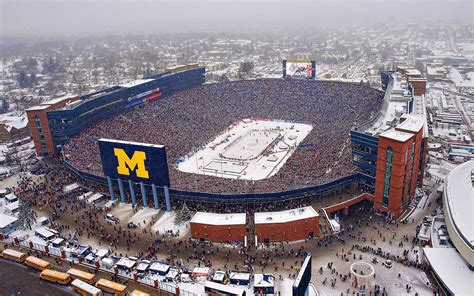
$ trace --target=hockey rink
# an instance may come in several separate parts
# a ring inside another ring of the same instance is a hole
[[[190,152],[187,156],[178,160],[177,167],[181,172],[209,175],[218,177],[257,181],[271,177],[283,166],[298,146],[311,131],[313,127],[309,124],[259,119],[246,119],[235,122],[213,140],[197,151]]]

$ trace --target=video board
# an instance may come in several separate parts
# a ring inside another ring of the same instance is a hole
[[[314,79],[316,76],[316,62],[307,60],[283,60],[283,78],[292,79]]]
[[[170,186],[169,175],[165,146],[159,145],[104,139],[99,139],[98,142],[104,175],[115,179],[119,178],[123,180],[131,180],[134,182],[142,182],[146,184],[153,184],[161,186]]]

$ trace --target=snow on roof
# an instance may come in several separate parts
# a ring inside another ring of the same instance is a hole
[[[452,218],[454,224],[464,238],[467,239],[472,249],[474,244],[473,220],[472,215],[474,208],[474,189],[472,185],[472,179],[471,175],[474,170],[474,161],[471,160],[456,167],[448,174],[446,185],[446,199],[449,209],[449,214]]]
[[[192,272],[194,274],[208,274],[210,269],[211,268],[205,267],[195,267]]]
[[[77,96],[71,95],[70,94],[56,98],[43,102],[39,105],[34,106],[27,109],[24,111],[28,111],[43,110],[49,108],[50,106],[63,101],[66,100],[71,100],[77,98]]]
[[[140,79],[127,83],[120,85],[119,86],[126,88],[134,87],[134,86],[138,85],[151,81],[153,81],[153,79]]]
[[[119,266],[123,266],[127,268],[131,268],[135,265],[136,261],[132,260],[131,259],[122,257],[121,259],[115,264]]]
[[[218,213],[196,212],[191,221],[191,223],[197,223],[215,225],[233,225],[246,224],[246,213],[219,214]]]
[[[104,195],[100,193],[96,193],[94,194],[88,198],[87,197],[87,202],[89,203],[93,203],[102,198]]]
[[[41,237],[48,238],[54,237],[54,233],[50,232],[50,231],[43,227],[42,227],[40,228],[39,228],[35,230],[35,234],[37,234],[41,236]]]
[[[57,238],[53,240],[52,243],[53,244],[60,244],[65,241],[63,238]]]
[[[168,270],[170,266],[167,264],[159,262],[155,262],[151,264],[149,268],[151,270],[161,271],[163,272],[168,271]]]
[[[242,295],[242,294],[244,290],[241,288],[235,287],[214,282],[210,281],[206,281],[204,286],[207,288],[215,289],[219,291],[225,291],[225,294],[229,293],[231,295]]]
[[[19,208],[19,201],[15,201],[15,202],[5,205],[5,208],[9,210],[10,211],[14,211]]]
[[[273,274],[255,274],[254,277],[254,287],[273,287],[274,285],[274,278]]]
[[[16,195],[14,193],[10,193],[6,195],[5,198],[6,200],[10,202],[10,201],[15,200],[17,200],[18,199]]]
[[[411,115],[406,117],[405,121],[396,126],[396,130],[412,132],[416,132],[420,131],[423,127],[424,123],[424,119],[423,116],[419,115]]]
[[[453,248],[423,248],[424,253],[426,258],[430,264],[432,269],[437,275],[438,277],[450,291],[452,295],[472,295],[472,291],[474,291],[474,271],[470,270],[467,263],[463,259],[459,253]]]
[[[238,272],[232,272],[229,277],[232,279],[239,280],[249,280],[250,278],[250,273]]]
[[[276,212],[255,212],[255,224],[281,223],[295,221],[315,217],[319,216],[312,206],[309,206],[295,209]]]
[[[65,186],[64,185],[63,192],[67,193],[72,191],[80,187],[80,185],[76,182]]]
[[[16,217],[1,213],[0,214],[0,229],[2,229],[14,223],[18,220]]]
[[[101,249],[97,251],[96,256],[99,257],[106,257],[104,256],[108,255],[109,251],[106,249]]]
[[[41,224],[47,221],[48,221],[48,217],[43,216],[41,217],[38,219],[37,218],[37,222]]]
[[[0,118],[0,123],[4,125],[8,132],[10,132],[13,128],[17,129],[21,129],[26,127],[28,123],[28,119],[24,116],[6,115],[1,115]]]
[[[100,141],[114,143],[124,144],[137,145],[147,147],[151,147],[162,148],[166,147],[164,145],[160,145],[154,144],[144,143],[128,141],[116,140],[102,138],[97,141]]]
[[[410,139],[413,135],[413,134],[401,131],[395,130],[396,129],[393,129],[389,130],[380,134],[380,136],[386,138],[395,140],[401,142],[405,142]]]

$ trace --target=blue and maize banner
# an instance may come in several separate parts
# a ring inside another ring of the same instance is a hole
[[[98,142],[103,170],[105,175],[115,179],[119,178],[123,180],[131,180],[134,182],[143,182],[146,184],[153,184],[161,186],[170,186],[169,175],[165,146],[159,145],[131,142],[106,139],[99,139]]]

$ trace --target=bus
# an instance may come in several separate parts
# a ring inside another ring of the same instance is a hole
[[[99,279],[95,286],[105,292],[118,296],[122,296],[126,295],[127,291],[127,286],[108,280],[104,279]]]
[[[151,294],[150,294],[136,289],[132,291],[129,295],[130,296],[151,296]]]
[[[82,271],[77,269],[72,268],[67,271],[67,272],[72,278],[73,279],[78,279],[83,281],[89,284],[94,284],[94,283],[96,279],[95,275],[87,272]]]
[[[3,249],[2,256],[3,258],[21,263],[25,261],[26,257],[26,254],[10,249],[5,249],[4,251]]]
[[[99,296],[103,295],[101,290],[81,280],[77,279],[76,279],[71,282],[71,285],[75,291],[79,293],[82,296]]]
[[[29,266],[33,268],[37,269],[41,271],[47,269],[49,269],[50,265],[50,263],[46,261],[33,256],[30,256],[26,258],[24,263]]]
[[[68,284],[71,280],[71,278],[69,274],[49,269],[45,269],[40,273],[40,277],[41,279],[55,283],[58,283],[64,285]]]

